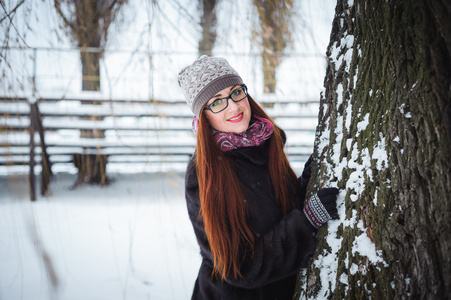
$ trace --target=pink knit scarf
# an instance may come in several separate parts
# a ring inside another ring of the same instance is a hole
[[[269,139],[273,132],[273,124],[268,120],[259,116],[254,114],[251,119],[250,125],[247,130],[241,133],[222,132],[212,129],[213,135],[214,138],[220,147],[224,151],[228,151],[243,147],[260,146],[265,140]],[[194,117],[193,122],[193,131],[197,132],[198,125],[198,121],[196,117]]]

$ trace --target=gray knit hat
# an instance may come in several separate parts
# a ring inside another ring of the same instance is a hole
[[[178,82],[184,93],[188,105],[198,119],[203,106],[218,92],[227,87],[235,85],[240,85],[244,84],[243,81],[237,72],[229,64],[226,59],[219,57],[211,57],[203,55],[191,65],[184,68],[178,73]]]

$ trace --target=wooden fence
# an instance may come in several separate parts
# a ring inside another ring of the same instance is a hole
[[[25,98],[2,98],[0,102],[0,168],[6,169],[13,166],[24,166],[28,168],[31,200],[35,200],[35,167],[39,165],[41,172],[41,194],[45,195],[51,176],[57,166],[77,165],[79,176],[84,167],[79,161],[80,157],[89,156],[97,158],[104,158],[103,166],[119,165],[124,166],[148,165],[185,166],[194,151],[195,145],[195,136],[191,130],[192,115],[184,101],[98,100],[64,99],[39,99],[33,102]],[[271,101],[261,101],[267,112],[286,133],[288,137],[286,150],[291,164],[302,164],[312,152],[315,128],[317,122],[318,102],[281,101],[277,100]]]

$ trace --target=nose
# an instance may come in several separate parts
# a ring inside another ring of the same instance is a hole
[[[239,108],[240,107],[238,103],[234,101],[230,98],[228,100],[228,109],[233,110],[235,110]]]

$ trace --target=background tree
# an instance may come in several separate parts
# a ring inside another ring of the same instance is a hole
[[[198,46],[199,52],[199,56],[204,55],[212,56],[212,50],[216,40],[217,32],[216,34],[217,16],[215,10],[216,4],[219,2],[216,0],[199,0],[199,4],[201,13],[201,18],[200,23],[202,30],[202,34],[201,39]]]
[[[292,4],[290,0],[253,0],[253,3],[258,12],[260,25],[260,31],[257,37],[261,38],[262,48],[261,56],[262,60],[262,67],[264,79],[264,93],[274,93],[276,89],[276,68],[280,65],[283,53],[287,45],[291,42],[292,18]]]
[[[309,188],[311,192],[326,186],[340,187],[339,205],[340,219],[332,222],[320,230],[318,249],[306,272],[300,275],[296,298],[347,299],[446,299],[451,295],[451,233],[450,226],[451,158],[451,3],[445,0],[389,1],[338,0],[328,52],[328,66],[325,81],[325,94],[321,96],[321,101],[315,148],[316,171],[313,175]]]
[[[100,60],[104,53],[109,27],[116,18],[122,5],[128,0],[55,0],[54,5],[57,12],[63,21],[70,35],[81,49],[82,75],[82,90],[87,91],[100,91]],[[107,156],[103,155],[88,154],[74,154],[73,160],[75,165],[79,170],[77,184],[84,183],[95,183],[106,184],[108,180],[106,173]],[[81,130],[81,136],[88,138],[104,138],[104,131],[93,129],[91,130]],[[94,117],[95,120],[99,120],[99,117]]]
[[[104,53],[104,49],[107,39],[109,26],[116,18],[121,7],[128,0],[55,0],[54,3],[56,10],[63,21],[71,36],[82,50],[81,55],[83,80],[82,85],[82,90],[93,91],[100,91],[100,59]]]

